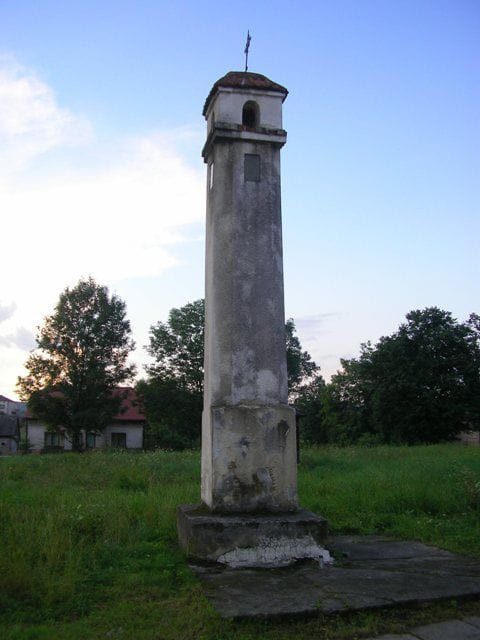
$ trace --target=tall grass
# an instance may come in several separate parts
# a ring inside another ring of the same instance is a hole
[[[304,452],[299,475],[299,490],[303,504],[315,512],[323,514],[330,522],[330,531],[348,533],[379,533],[422,540],[460,552],[480,556],[480,449],[455,445],[362,448],[361,447],[308,449]]]
[[[16,619],[41,619],[45,616],[80,615],[85,613],[102,592],[121,587],[126,580],[128,588],[134,588],[136,578],[143,583],[145,570],[156,564],[165,579],[165,588],[169,591],[176,572],[181,566],[186,573],[181,554],[176,547],[175,510],[177,504],[198,501],[197,479],[199,474],[198,456],[194,453],[127,454],[95,452],[87,455],[67,454],[11,458],[2,460],[0,467],[1,507],[0,534],[3,548],[8,551],[0,555],[0,600],[7,616]],[[156,586],[161,587],[162,580],[156,580]]]
[[[109,638],[178,638],[251,637],[236,634],[217,619],[203,596],[178,547],[175,520],[176,505],[199,502],[199,456],[197,452],[114,453],[94,452],[85,455],[71,454],[2,458],[0,462],[0,595],[1,618],[9,638],[99,638],[110,632]],[[446,445],[429,447],[325,448],[304,449],[299,470],[299,489],[301,505],[327,517],[334,533],[381,533],[404,538],[413,538],[480,557],[480,449]],[[138,626],[129,631],[134,620]]]

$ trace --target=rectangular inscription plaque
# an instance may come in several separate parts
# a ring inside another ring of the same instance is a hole
[[[260,156],[255,154],[245,154],[244,159],[244,169],[245,181],[249,181],[260,182]]]

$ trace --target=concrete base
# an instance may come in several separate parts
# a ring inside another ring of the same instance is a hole
[[[224,515],[212,514],[205,506],[195,505],[183,505],[177,509],[177,521],[180,544],[192,561],[212,562],[233,568],[262,567],[277,567],[286,566],[302,559],[315,559],[322,565],[331,563],[331,557],[323,544],[327,536],[327,521],[323,518],[304,510],[283,514],[266,514]]]
[[[212,511],[224,514],[270,512],[284,513],[294,511],[298,508],[296,479],[296,433],[295,412],[288,404],[273,406],[218,406],[204,409],[202,424],[202,502]]]
[[[230,618],[279,616],[296,614],[313,615],[381,608],[402,605],[420,605],[441,600],[475,598],[480,597],[480,561],[415,542],[397,541],[379,536],[339,536],[328,540],[327,545],[338,561],[319,570],[318,564],[307,560],[294,566],[267,570],[247,568],[233,569],[190,565],[202,582],[205,594],[222,617]]]

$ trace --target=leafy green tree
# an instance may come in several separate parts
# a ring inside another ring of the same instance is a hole
[[[148,351],[155,361],[147,367],[148,379],[138,384],[137,389],[147,416],[149,425],[148,441],[159,446],[171,448],[182,448],[196,445],[200,439],[204,365],[204,300],[201,299],[178,308],[171,309],[166,323],[160,322],[151,327]],[[306,351],[302,351],[299,339],[295,334],[295,326],[293,320],[289,319],[286,324],[287,365],[290,394],[292,399],[298,395],[303,385],[316,378],[321,379],[318,368]]]
[[[150,377],[176,381],[177,385],[193,392],[202,393],[203,387],[204,331],[204,299],[199,299],[180,308],[174,308],[170,311],[167,323],[159,322],[150,329],[150,343],[146,350],[154,359],[154,363],[146,368]]]
[[[419,442],[434,442],[453,439],[461,431],[479,425],[480,417],[479,405],[480,389],[480,348],[478,337],[468,323],[458,323],[450,313],[434,307],[423,310],[412,311],[406,316],[407,320],[394,335],[381,339],[375,351],[371,353],[370,365],[375,385],[372,397],[372,417],[374,430],[379,432],[386,441],[414,443]]]
[[[326,388],[325,382],[322,376],[318,375],[302,386],[297,395],[295,402],[295,408],[300,419],[299,426],[300,441],[311,444],[322,444],[328,442],[328,434],[324,428],[324,420],[323,415],[324,411]]]
[[[22,399],[27,401],[34,414],[53,430],[63,426],[72,442],[72,447],[75,451],[81,448],[81,431],[101,432],[119,409],[122,397],[112,395],[113,388],[133,377],[136,367],[127,364],[127,359],[134,345],[130,337],[131,331],[126,315],[125,303],[114,295],[110,296],[107,288],[99,285],[91,278],[86,280],[80,280],[74,288],[67,288],[62,292],[53,314],[47,317],[37,337],[37,349],[31,354],[26,363],[27,375],[19,378],[17,388]]]
[[[321,426],[327,442],[343,445],[351,444],[371,433],[371,397],[373,384],[365,365],[368,355],[372,350],[371,343],[361,344],[362,356],[358,359],[341,359],[342,370],[333,375],[322,397],[323,403],[321,413]]]
[[[460,431],[480,428],[480,324],[478,315],[472,314],[466,323],[458,323],[449,312],[433,307],[410,312],[396,333],[380,339],[374,348],[371,344],[362,345],[360,358],[342,361],[343,370],[331,379],[324,408],[325,428],[339,439],[343,437],[355,441],[366,434],[390,443],[430,443],[454,439]]]
[[[199,446],[203,399],[202,394],[179,386],[175,380],[162,378],[151,378],[147,381],[143,379],[137,383],[136,391],[146,412],[148,422],[145,432],[145,447],[149,449],[159,447],[169,449],[180,450]]]
[[[309,385],[313,382],[313,387],[323,383],[323,379],[320,375],[320,367],[316,365],[307,351],[302,351],[301,343],[297,335],[295,335],[295,326],[293,318],[289,318],[286,322],[285,328],[286,334],[286,348],[289,397],[292,402],[298,397],[305,385]]]
[[[147,350],[154,360],[153,364],[146,367],[149,378],[138,382],[136,389],[147,417],[147,428],[145,436],[146,447],[153,448],[158,446],[169,449],[183,449],[197,446],[200,440],[203,397],[204,311],[204,299],[199,299],[180,308],[172,308],[166,323],[160,322],[150,328],[150,342]]]

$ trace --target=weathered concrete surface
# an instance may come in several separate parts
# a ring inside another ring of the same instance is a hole
[[[477,579],[480,586],[480,562],[464,556],[440,549],[414,541],[396,541],[380,536],[338,536],[331,539],[331,543],[334,547],[336,556],[341,557],[343,566],[359,569],[370,569],[392,571],[398,570],[405,571],[413,571],[419,574],[447,575],[451,578],[457,576],[470,576]]]
[[[259,90],[254,75],[245,73],[243,87],[218,87],[206,110],[208,139],[202,154],[208,166],[206,239],[204,408],[202,424],[202,501],[214,512],[293,511],[297,506],[295,417],[288,405],[284,307],[280,171],[280,150],[287,138],[282,128],[282,104],[287,92],[272,91],[266,87]],[[243,126],[242,113],[246,102],[256,104],[258,120],[253,127]],[[247,170],[248,160],[255,160],[255,177]]]
[[[476,616],[470,616],[472,617],[465,618],[463,621],[468,623],[479,628],[480,628],[480,617]]]
[[[370,640],[480,640],[480,629],[478,625],[472,624],[471,619],[466,619],[462,620],[451,620],[415,628],[409,634],[389,634],[367,639]]]
[[[204,411],[204,421],[210,415],[208,429],[212,444],[210,469],[207,483],[211,485],[210,506],[212,510],[224,513],[239,512],[277,511],[282,512],[297,509],[296,476],[296,430],[294,410],[285,405],[259,407],[239,405],[235,406],[215,407]]]
[[[326,545],[339,560],[334,565],[321,568],[312,562],[299,563],[292,567],[276,569],[217,569],[193,567],[203,584],[206,595],[223,617],[264,617],[289,614],[315,614],[387,607],[402,604],[419,604],[444,599],[480,596],[480,562],[415,542],[399,542],[376,536],[344,536],[330,539]]]
[[[376,638],[370,638],[366,640],[417,640],[419,639],[410,634],[387,634]]]
[[[411,633],[420,640],[480,640],[480,630],[477,628],[463,621],[457,620],[453,620],[431,624],[413,629]]]
[[[270,144],[240,140],[216,142],[211,152],[214,157],[213,184],[208,191],[206,233],[205,393],[208,407],[244,405],[265,406],[288,403],[284,318],[283,269],[280,188],[280,150]],[[260,182],[244,181],[244,160],[245,154],[256,155],[260,158]]]
[[[190,558],[202,561],[216,562],[231,567],[275,567],[288,565],[300,559],[312,558],[322,565],[331,561],[330,555],[323,545],[327,535],[327,524],[326,520],[310,512],[303,510],[285,514],[249,514],[245,516],[235,515],[216,515],[197,505],[185,505],[178,508],[177,519],[180,543]]]

